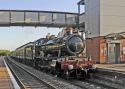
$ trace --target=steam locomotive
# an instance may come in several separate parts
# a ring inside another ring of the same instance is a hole
[[[41,38],[33,42],[30,42],[18,48],[12,53],[11,57],[18,61],[30,66],[32,66],[36,68],[56,75],[62,77],[67,78],[65,79],[72,78],[86,78],[90,73],[94,72],[95,68],[95,61],[91,60],[83,55],[83,52],[85,48],[85,43],[82,37],[78,34],[78,30],[71,28],[66,28],[61,34],[56,37],[53,35],[50,36],[49,34],[45,37],[47,38]]]

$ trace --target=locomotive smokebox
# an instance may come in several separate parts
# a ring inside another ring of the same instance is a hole
[[[83,51],[85,47],[84,41],[83,40],[81,36],[77,35],[72,35],[70,36],[69,36],[66,42],[66,46],[69,53],[73,55],[80,54],[82,51],[83,53]]]

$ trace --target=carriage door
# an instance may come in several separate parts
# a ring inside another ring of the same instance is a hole
[[[107,62],[110,63],[119,63],[120,53],[120,43],[108,43],[107,47],[108,45],[108,55],[107,53],[108,57],[107,60],[108,58]]]

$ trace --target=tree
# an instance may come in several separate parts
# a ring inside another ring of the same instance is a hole
[[[7,50],[0,50],[0,54],[1,56],[5,56],[11,53],[11,51]]]

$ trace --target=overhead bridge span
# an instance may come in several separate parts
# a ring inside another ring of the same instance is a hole
[[[51,27],[59,27],[72,26],[76,26],[78,22],[78,13],[61,12],[43,11],[38,11],[22,10],[0,10],[0,24],[1,28],[3,25],[4,27],[7,26],[36,26]]]

